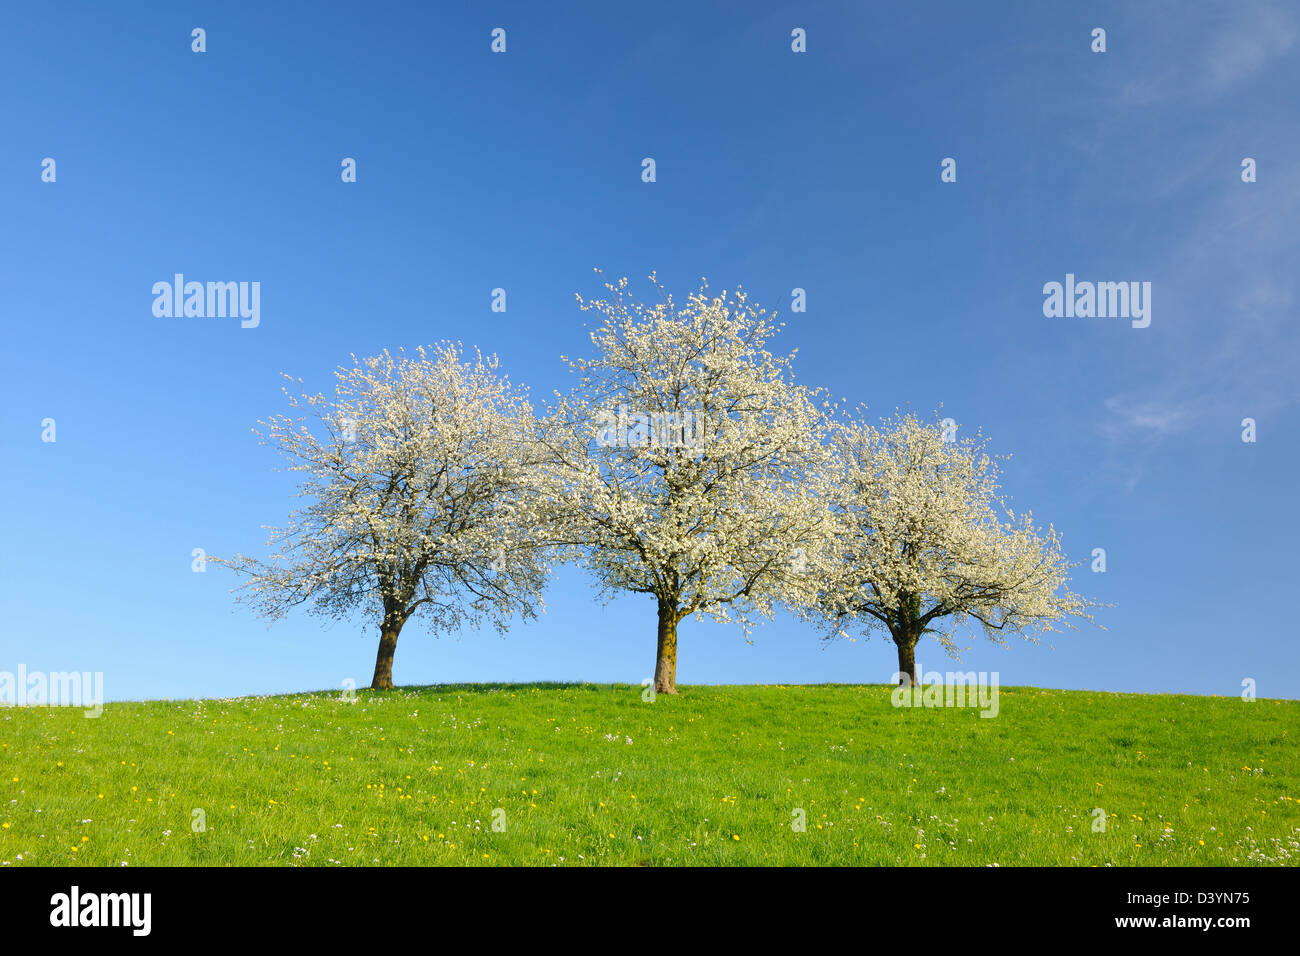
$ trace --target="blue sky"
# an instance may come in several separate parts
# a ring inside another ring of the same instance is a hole
[[[998,648],[972,634],[960,669],[999,671],[1002,684],[1233,695],[1252,677],[1261,696],[1300,697],[1294,574],[1298,450],[1296,297],[1300,260],[1300,11],[1286,3],[955,3],[842,4],[465,5],[171,4],[11,6],[0,34],[0,251],[7,364],[0,388],[0,485],[7,507],[0,567],[0,669],[103,671],[108,699],[264,693],[368,683],[376,645],[375,625],[297,615],[270,628],[231,600],[229,572],[191,573],[191,551],[255,553],[290,506],[291,479],[249,431],[258,418],[283,410],[281,371],[322,389],[348,356],[454,338],[492,353],[540,399],[569,384],[560,356],[590,348],[573,294],[601,291],[592,267],[641,281],[653,269],[674,292],[741,285],[788,323],[776,347],[799,350],[798,375],[882,416],[899,406],[943,411],[1011,455],[1004,484],[1013,504],[1062,531],[1080,592],[1116,607],[1048,644]],[[394,662],[397,683],[562,679],[637,683],[653,672],[654,606],[644,597],[600,605],[580,575],[558,573],[542,620],[510,631],[436,638],[411,627]],[[896,668],[884,639],[823,646],[814,631],[781,617],[745,641],[735,628],[684,621],[677,676],[681,683],[884,682]],[[179,271],[191,279],[261,282],[261,320],[155,318],[151,286]],[[1082,280],[1152,282],[1152,321],[1044,317],[1042,285],[1070,273]],[[923,670],[957,668],[928,640],[917,653]],[[507,30],[507,53],[489,52],[492,28]],[[342,158],[357,159],[357,183],[340,182]],[[1088,570],[1094,547],[1107,549],[1107,573]],[[788,312],[793,288],[807,290],[807,312]],[[939,182],[944,157],[957,160],[957,183]],[[1092,28],[1107,29],[1107,52],[1090,52]],[[1258,182],[1241,182],[1242,158],[1257,160]],[[191,52],[192,28],[207,30],[207,53]],[[494,287],[507,289],[507,312],[489,310]],[[807,30],[807,53],[790,51],[793,28]],[[656,160],[657,182],[641,182],[642,158]],[[1257,442],[1241,441],[1244,417],[1256,419]],[[41,182],[43,158],[56,159],[56,182]],[[41,442],[43,419],[55,419],[57,441]]]

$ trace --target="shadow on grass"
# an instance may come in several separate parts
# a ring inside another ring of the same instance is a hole
[[[381,695],[417,692],[422,693],[443,693],[466,692],[476,693],[509,691],[517,693],[537,690],[596,689],[607,689],[621,685],[590,682],[564,682],[543,681],[514,683],[506,682],[462,683],[447,683],[420,685],[400,685],[394,688],[377,690],[368,688],[358,688],[356,694]]]

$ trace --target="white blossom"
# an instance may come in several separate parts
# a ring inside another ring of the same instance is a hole
[[[946,439],[942,423],[926,424],[909,412],[878,428],[861,420],[837,422],[833,433],[836,530],[825,549],[817,553],[817,596],[811,610],[828,624],[831,636],[846,636],[850,626],[885,628],[899,647],[899,673],[915,681],[913,651],[919,638],[928,633],[956,657],[955,631],[964,625],[977,626],[994,642],[1005,645],[1007,634],[1016,633],[1033,642],[1040,633],[1074,626],[1071,617],[1092,621],[1090,609],[1100,606],[1069,590],[1068,569],[1055,528],[1036,529],[1029,512],[1016,516],[999,495],[999,461],[985,453],[985,438]]]
[[[417,616],[436,634],[489,621],[502,632],[513,615],[532,617],[541,606],[540,594],[548,570],[542,553],[529,539],[528,461],[535,429],[532,408],[498,371],[496,357],[463,359],[458,344],[444,343],[411,357],[386,352],[337,369],[334,397],[284,390],[294,414],[277,416],[260,423],[263,443],[275,447],[288,461],[287,469],[304,475],[298,494],[305,502],[282,529],[272,529],[270,558],[263,562],[243,555],[217,560],[246,575],[241,597],[273,621],[298,604],[338,619],[358,610],[379,626],[382,638],[372,687],[391,687],[391,656],[403,625]]]
[[[560,397],[543,433],[552,457],[547,479],[553,539],[564,544],[594,578],[604,597],[626,591],[654,596],[659,618],[655,691],[675,694],[676,634],[678,621],[691,614],[740,623],[747,631],[757,617],[767,617],[802,572],[798,551],[818,546],[828,514],[818,488],[826,453],[819,393],[793,384],[789,357],[773,357],[765,345],[778,328],[763,310],[750,305],[743,290],[711,296],[705,283],[680,308],[651,275],[661,301],[647,305],[630,299],[625,278],[605,285],[612,297],[578,305],[602,318],[590,336],[597,353],[591,358],[565,359],[579,379],[571,394]],[[644,433],[630,441],[611,442],[602,433],[620,408],[644,416],[646,421],[689,423],[689,441],[662,441]]]

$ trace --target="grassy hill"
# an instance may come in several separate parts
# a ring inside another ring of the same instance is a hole
[[[71,708],[0,708],[0,865],[363,865],[497,864],[1201,865],[1300,864],[1300,702],[1002,688],[998,717],[982,719],[975,709],[896,709],[882,685],[684,687],[682,697],[643,702],[639,686],[546,685],[448,685],[359,694],[350,704],[337,692],[236,699],[108,704],[97,720]],[[1093,832],[1096,807],[1105,812],[1105,832]]]

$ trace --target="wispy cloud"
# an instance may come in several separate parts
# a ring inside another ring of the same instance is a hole
[[[1300,333],[1292,314],[1300,295],[1300,164],[1295,160],[1300,144],[1294,109],[1243,110],[1256,101],[1274,104],[1290,102],[1285,81],[1296,82],[1295,52],[1300,34],[1300,11],[1271,4],[1243,4],[1196,17],[1176,4],[1154,13],[1169,29],[1134,79],[1120,82],[1112,92],[1112,108],[1097,134],[1109,137],[1127,127],[1172,161],[1164,178],[1152,181],[1145,195],[1136,187],[1125,199],[1134,205],[1130,213],[1151,222],[1153,240],[1161,229],[1177,229],[1175,240],[1161,243],[1141,267],[1153,276],[1160,311],[1146,341],[1131,340],[1132,384],[1105,397],[1097,427],[1131,466],[1146,448],[1168,439],[1226,434],[1244,417],[1265,417],[1300,404]],[[1248,155],[1259,162],[1259,182],[1242,183],[1236,163]],[[1146,106],[1158,103],[1160,122],[1155,125]]]
[[[1117,395],[1105,399],[1105,408],[1112,415],[1111,419],[1103,423],[1102,428],[1109,437],[1119,440],[1131,437],[1147,438],[1153,435],[1165,435],[1177,433],[1194,422],[1198,416],[1197,410],[1188,403],[1175,403],[1139,398],[1129,395]]]
[[[1224,96],[1242,83],[1255,78],[1292,50],[1300,33],[1295,10],[1275,4],[1235,4],[1229,9],[1230,21],[1207,7],[1198,10],[1182,2],[1134,10],[1134,15],[1159,26],[1160,47],[1142,61],[1142,70],[1120,81],[1118,100],[1126,106],[1150,106],[1175,101],[1208,100]]]

